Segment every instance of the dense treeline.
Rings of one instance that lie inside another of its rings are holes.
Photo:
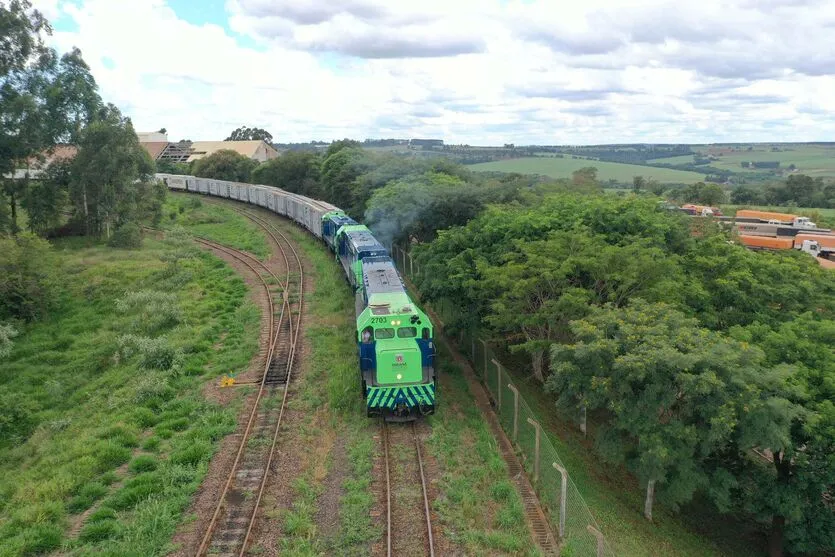
[[[124,117],[114,105],[103,103],[94,79],[79,50],[75,49],[60,57],[44,43],[44,35],[51,33],[50,23],[26,0],[0,4],[0,21],[4,34],[0,56],[0,243],[0,319],[29,320],[43,316],[53,300],[56,272],[49,242],[36,236],[80,234],[109,239],[112,244],[136,246],[139,238],[137,222],[141,220],[159,221],[166,190],[163,185],[152,180],[156,165],[140,144],[129,118]],[[29,232],[22,233],[20,223],[24,214]],[[40,170],[34,179],[20,169]],[[6,344],[11,337],[4,334]]]
[[[756,189],[748,187],[740,187],[733,190],[730,197],[733,204],[767,205],[831,208],[835,207],[835,183],[826,183],[822,177],[814,178],[801,174],[795,174],[790,176],[783,182]]]
[[[658,210],[654,201],[636,196],[624,197],[562,193],[523,203],[491,206],[466,225],[438,232],[437,240],[414,248],[423,273],[418,285],[427,300],[443,300],[456,306],[446,324],[451,329],[477,327],[513,351],[528,354],[533,375],[558,397],[558,407],[574,417],[586,410],[597,421],[596,448],[608,462],[625,464],[648,489],[646,516],[652,517],[652,492],[673,508],[700,493],[710,497],[722,512],[743,512],[771,523],[771,554],[835,549],[835,519],[830,502],[835,479],[835,359],[835,286],[831,274],[803,253],[761,254],[728,243],[722,232],[704,226],[694,236],[689,218]]]

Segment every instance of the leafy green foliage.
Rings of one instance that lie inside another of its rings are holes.
[[[657,210],[653,201],[634,197],[557,194],[531,204],[492,206],[464,226],[441,231],[433,242],[414,249],[421,272],[418,280],[424,298],[455,306],[445,323],[449,329],[478,327],[513,351],[524,350],[531,356],[534,374],[558,395],[562,411],[574,415],[585,406],[598,423],[597,449],[609,461],[623,464],[644,482],[653,481],[663,502],[673,508],[702,492],[722,510],[742,510],[772,522],[773,546],[805,551],[832,547],[828,520],[818,522],[835,469],[831,437],[833,386],[835,382],[835,286],[829,273],[803,253],[759,254],[729,243],[723,233],[705,228],[692,238],[686,219]],[[756,454],[770,455],[765,466]]]
[[[128,222],[117,228],[113,235],[107,243],[112,247],[131,249],[139,249],[142,245],[142,236],[140,227],[136,223]]]
[[[251,178],[252,183],[276,186],[293,193],[299,193],[306,196],[317,198],[321,197],[319,189],[319,179],[321,160],[317,154],[305,151],[290,151],[276,158],[263,163],[253,170]]]
[[[30,233],[22,233],[16,237],[0,238],[0,319],[13,318],[31,320],[43,316],[54,303],[57,289],[57,268],[50,244],[46,241]]]
[[[0,5],[0,20],[3,31],[0,41],[0,149],[0,175],[4,175],[19,167],[27,166],[45,150],[63,141],[75,141],[81,127],[92,121],[101,104],[92,75],[78,50],[74,49],[59,58],[55,50],[44,45],[44,35],[51,34],[51,27],[39,11],[33,10],[29,0],[14,0]],[[27,197],[29,183],[25,180],[4,179],[2,185],[10,211],[10,230],[17,233],[17,208],[19,202]],[[61,200],[55,197],[45,197],[42,202]]]
[[[154,165],[148,154],[140,145],[130,120],[122,116],[118,109],[110,105],[103,113],[101,118],[88,126],[81,133],[78,153],[72,162],[70,195],[76,214],[80,216],[88,234],[110,237],[112,230],[139,217],[142,189],[135,186],[136,179],[147,181],[154,170]]]
[[[251,128],[246,126],[241,126],[233,131],[225,141],[237,141],[262,140],[269,144],[271,144],[273,140],[273,136],[267,131],[263,129],[255,127]]]
[[[0,323],[0,359],[8,357],[11,352],[13,344],[13,340],[18,334],[17,330],[9,324]]]
[[[241,182],[250,182],[251,173],[258,164],[258,162],[230,149],[222,149],[198,160],[193,164],[192,171],[195,176],[214,179]]]

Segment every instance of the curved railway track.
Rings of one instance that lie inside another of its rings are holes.
[[[255,272],[261,281],[267,293],[271,319],[269,328],[267,356],[257,395],[230,472],[196,554],[200,557],[210,554],[222,557],[244,556],[248,548],[262,498],[273,463],[280,430],[285,411],[295,358],[303,307],[304,279],[301,261],[292,243],[272,224],[253,215],[245,215],[260,226],[274,242],[283,260],[285,275],[283,282],[266,264],[246,253],[202,238],[196,238],[199,243],[228,254],[242,262]],[[281,387],[283,391],[277,413],[274,409],[262,408],[262,400],[274,394]],[[282,290],[278,318],[276,312],[277,301],[274,296],[271,282]],[[266,447],[262,440],[268,440]]]
[[[410,512],[399,512],[393,513],[392,494],[391,438],[389,434],[389,427],[385,421],[381,419],[381,438],[384,451],[385,467],[386,524],[386,555],[390,557],[403,553],[394,547],[396,541],[393,535],[393,514],[397,520],[408,520],[414,517],[414,509]],[[414,446],[418,468],[417,475],[421,484],[423,501],[423,515],[425,523],[425,545],[429,556],[434,557],[434,541],[426,477],[424,471],[424,463],[416,426],[413,421],[409,427]],[[407,510],[400,507],[399,511]]]

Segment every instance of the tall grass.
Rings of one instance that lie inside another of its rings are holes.
[[[3,420],[19,428],[0,442],[0,556],[26,555],[62,549],[78,554],[164,555],[176,526],[207,469],[218,440],[235,429],[235,408],[223,408],[204,400],[200,390],[206,379],[245,367],[257,347],[259,312],[246,298],[246,285],[221,261],[205,253],[184,261],[173,276],[161,260],[170,246],[147,238],[143,250],[127,251],[69,241],[55,244],[66,270],[62,302],[50,318],[22,328],[10,355],[0,370],[1,389],[17,402],[14,408],[0,407]],[[68,535],[71,524],[81,525],[78,537]],[[80,516],[90,509],[95,510],[82,521]]]

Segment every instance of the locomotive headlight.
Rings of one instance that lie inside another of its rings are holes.
[[[402,374],[397,374],[396,378],[399,380],[402,380]]]

